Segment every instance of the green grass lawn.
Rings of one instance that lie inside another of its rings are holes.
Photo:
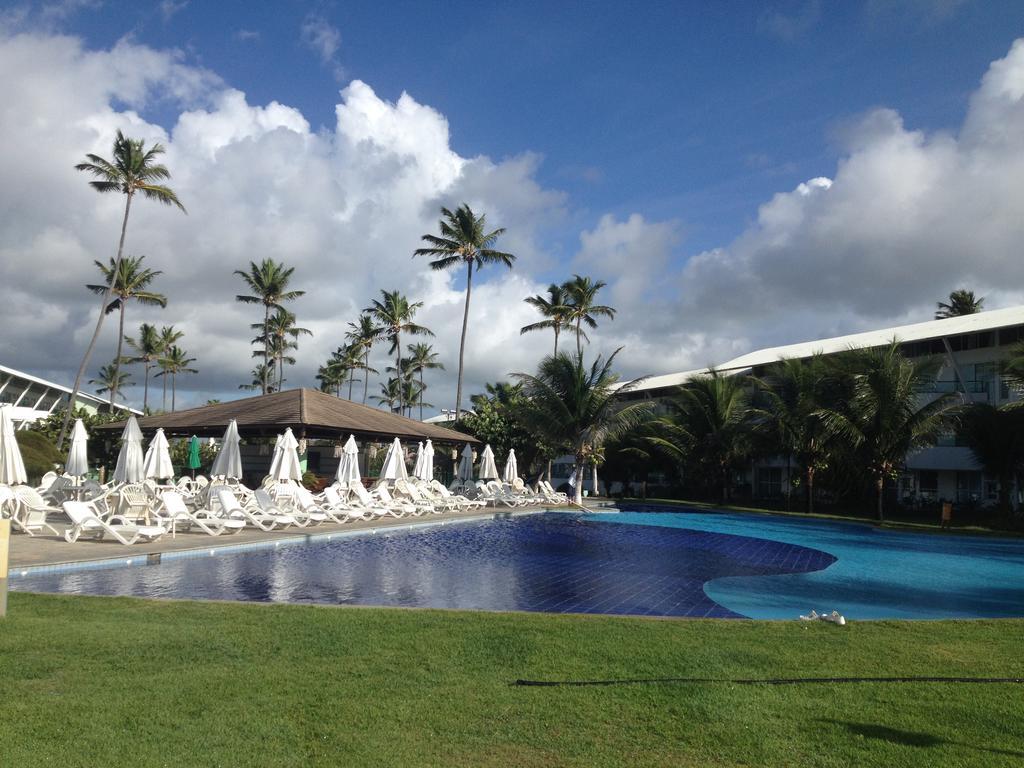
[[[855,623],[843,628],[794,622],[699,621],[161,601],[14,594],[0,632],[0,766],[74,766],[700,766],[768,765],[823,766],[1019,765],[1024,758],[1024,685],[865,684],[770,687],[727,684],[650,684],[572,688],[514,687],[516,678],[559,679],[896,675],[1024,676],[1024,621],[900,622]]]

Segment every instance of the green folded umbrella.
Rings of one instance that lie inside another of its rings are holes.
[[[195,470],[201,467],[200,445],[200,441],[198,437],[193,435],[190,440],[189,444],[188,463],[188,467],[193,470],[193,477],[195,474]]]

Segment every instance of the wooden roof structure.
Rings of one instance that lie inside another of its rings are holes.
[[[479,443],[474,437],[448,428],[422,422],[315,390],[302,388],[261,395],[179,411],[139,418],[137,423],[145,434],[162,427],[168,436],[221,437],[231,419],[236,420],[240,437],[273,437],[290,426],[297,438],[345,439],[350,433],[363,440],[391,441],[396,436],[404,440],[430,440],[440,443]],[[100,426],[97,430],[120,432],[124,426],[124,421]]]

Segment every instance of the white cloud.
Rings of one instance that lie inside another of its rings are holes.
[[[189,0],[161,0],[159,7],[160,14],[162,19],[165,23],[182,11],[189,5]]]
[[[142,320],[181,327],[202,374],[180,381],[179,403],[231,396],[252,367],[249,326],[259,311],[233,301],[242,285],[232,271],[268,256],[296,266],[295,285],[308,293],[293,305],[301,323],[317,334],[301,342],[298,365],[287,373],[291,385],[311,385],[317,365],[342,341],[346,326],[380,289],[399,289],[426,303],[418,319],[437,333],[433,342],[449,372],[435,377],[427,399],[442,407],[452,406],[464,293],[462,272],[436,273],[412,254],[423,233],[436,231],[440,207],[466,202],[509,231],[500,245],[518,256],[514,270],[488,266],[475,280],[467,356],[467,392],[532,366],[550,347],[545,333],[520,338],[519,327],[536,319],[522,299],[575,270],[609,281],[603,298],[620,312],[591,336],[601,352],[625,344],[620,360],[625,375],[683,370],[727,359],[756,345],[782,343],[930,316],[935,301],[962,284],[988,296],[992,307],[1021,300],[1020,243],[1024,241],[1024,41],[988,70],[958,132],[930,134],[908,128],[894,110],[872,111],[843,132],[844,155],[836,168],[764,203],[750,227],[731,243],[681,261],[684,225],[640,215],[602,216],[579,236],[579,250],[562,259],[545,244],[560,240],[577,216],[565,195],[537,183],[538,156],[528,152],[503,160],[461,156],[452,149],[446,117],[407,94],[386,102],[366,83],[354,80],[340,92],[335,125],[316,129],[299,110],[282,103],[254,104],[211,72],[186,64],[179,54],[122,41],[108,50],[89,50],[73,37],[38,34],[0,36],[0,165],[6,172],[0,191],[0,283],[6,288],[0,308],[0,361],[63,381],[72,378],[97,305],[82,286],[96,277],[92,261],[113,255],[124,200],[95,194],[72,166],[88,151],[107,156],[115,130],[165,144],[174,186],[190,215],[140,200],[133,208],[126,249],[164,272],[156,286],[171,299],[166,311],[131,306],[127,326],[134,330]],[[156,102],[178,116],[172,125],[155,125],[143,117]],[[108,360],[115,344],[111,322],[89,372]],[[386,366],[384,350],[376,351],[377,368]]]
[[[341,36],[340,31],[326,20],[323,16],[316,13],[310,13],[304,20],[300,29],[301,39],[304,45],[318,55],[322,64],[330,68],[335,78],[340,81],[344,75],[344,70],[341,65],[338,53],[341,43]]]

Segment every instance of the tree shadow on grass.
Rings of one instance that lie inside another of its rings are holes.
[[[904,746],[923,748],[930,748],[944,745],[959,746],[993,754],[1024,758],[1024,752],[977,745],[951,740],[931,733],[902,730],[871,723],[863,723],[847,722],[830,719],[824,719],[819,722],[840,726],[852,734],[866,738],[874,739]]]

